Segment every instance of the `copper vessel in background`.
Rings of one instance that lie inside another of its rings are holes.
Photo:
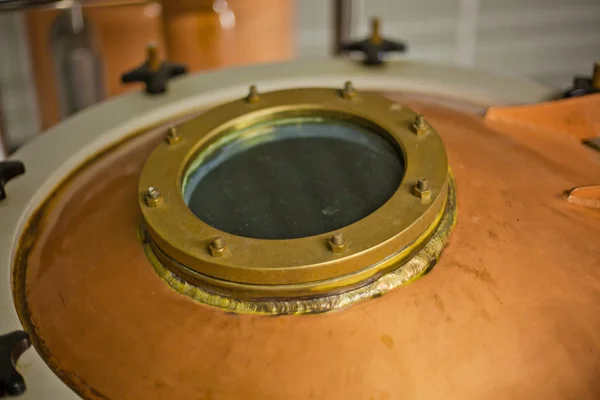
[[[230,66],[236,66],[290,59],[294,55],[293,30],[293,16],[294,2],[290,0],[255,0],[251,1],[239,0],[173,0],[163,2],[162,7],[167,52],[169,60],[185,63],[193,71]]]
[[[138,64],[143,55],[142,49],[151,41],[156,44],[162,56],[188,65],[191,71],[288,59],[293,55],[292,14],[294,4],[293,0],[261,0],[246,2],[240,0],[194,1],[171,1],[160,3],[134,0],[121,2],[91,1],[66,9],[43,9],[26,11],[26,21],[43,130],[71,114],[105,98],[137,88],[121,84],[120,76]]]

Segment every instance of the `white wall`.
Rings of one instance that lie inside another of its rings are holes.
[[[594,60],[600,60],[600,0],[351,0],[353,8],[352,35],[358,39],[368,34],[370,17],[377,16],[382,19],[382,31],[385,36],[405,40],[410,47],[406,57],[474,66],[511,75],[524,75],[557,87],[568,87],[574,74],[590,75]],[[33,81],[22,16],[16,13],[0,13],[0,90],[4,125],[13,143],[19,143],[39,132],[39,122]],[[297,52],[299,56],[330,56],[332,35],[332,3],[327,0],[296,0],[297,13],[296,34]]]
[[[359,38],[368,34],[370,17],[381,17],[383,34],[388,37],[405,40],[410,47],[406,57],[474,66],[511,75],[524,75],[556,87],[570,86],[574,74],[590,75],[595,61],[600,59],[600,0],[352,0],[353,18],[353,36]],[[329,1],[315,0],[297,0],[298,52],[300,56],[329,55],[331,33],[332,7]]]

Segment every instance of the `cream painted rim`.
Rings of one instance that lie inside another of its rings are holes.
[[[27,173],[7,184],[7,199],[0,203],[0,269],[0,334],[23,329],[13,304],[11,278],[16,246],[25,224],[30,216],[61,181],[93,155],[134,133],[181,115],[208,107],[219,102],[246,96],[249,84],[256,84],[260,92],[296,87],[340,87],[350,79],[358,90],[398,91],[443,96],[486,106],[496,106],[539,102],[556,97],[556,90],[525,79],[497,75],[482,71],[406,60],[390,63],[380,68],[370,68],[346,59],[313,59],[196,74],[172,81],[166,95],[151,97],[139,92],[118,97],[92,107],[66,120],[30,142],[9,158],[24,161]],[[50,369],[32,347],[19,359],[18,368],[26,382],[27,390],[21,399],[66,399],[78,397]]]

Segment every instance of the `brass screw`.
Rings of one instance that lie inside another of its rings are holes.
[[[428,133],[429,129],[429,126],[427,122],[422,114],[418,114],[415,118],[415,120],[412,126],[413,130],[418,136],[422,136]]]
[[[167,142],[171,145],[173,145],[180,142],[181,141],[181,137],[178,132],[178,130],[176,127],[172,127],[168,129],[167,138]]]
[[[147,57],[147,61],[151,70],[153,71],[157,71],[160,67],[160,60],[158,56],[158,52],[157,47],[155,43],[149,43],[146,49]]]
[[[600,89],[600,61],[599,61],[595,63],[594,68],[592,79],[592,86],[595,88]]]
[[[218,236],[213,236],[210,246],[210,250],[213,257],[221,257],[228,251],[228,247],[226,242],[222,237],[217,235]]]
[[[249,103],[254,103],[260,100],[260,96],[258,92],[257,88],[255,85],[251,85],[249,89],[249,93],[246,99]]]
[[[149,187],[147,191],[145,196],[146,204],[150,207],[157,207],[161,204],[163,200],[162,196],[158,190],[154,187]]]
[[[378,18],[372,18],[371,23],[371,33],[370,40],[372,44],[379,45],[381,44],[383,40],[380,33],[380,19]]]
[[[424,202],[429,202],[431,197],[431,189],[430,189],[428,180],[425,178],[419,178],[416,185],[413,188],[413,194],[417,197],[418,197]]]
[[[342,91],[342,97],[347,100],[348,100],[352,99],[355,95],[356,94],[355,90],[351,81],[346,81],[344,87]]]
[[[334,233],[329,241],[329,245],[332,252],[335,253],[340,253],[344,252],[347,246],[347,244],[344,238],[342,233],[338,232],[337,232],[335,233]]]

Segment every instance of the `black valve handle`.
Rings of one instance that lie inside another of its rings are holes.
[[[147,58],[145,62],[138,67],[125,73],[121,77],[122,83],[144,82],[146,94],[155,95],[165,93],[167,89],[167,84],[169,80],[180,75],[187,73],[187,67],[182,64],[173,63],[166,61],[161,61],[158,56],[156,47],[150,44],[147,48]]]
[[[407,45],[403,42],[388,40],[382,37],[380,33],[380,21],[377,17],[372,20],[372,28],[371,35],[367,38],[363,40],[342,44],[341,51],[346,53],[351,52],[361,52],[364,56],[363,61],[365,65],[374,66],[381,65],[385,60],[386,54],[394,52],[404,53],[407,49]]]

